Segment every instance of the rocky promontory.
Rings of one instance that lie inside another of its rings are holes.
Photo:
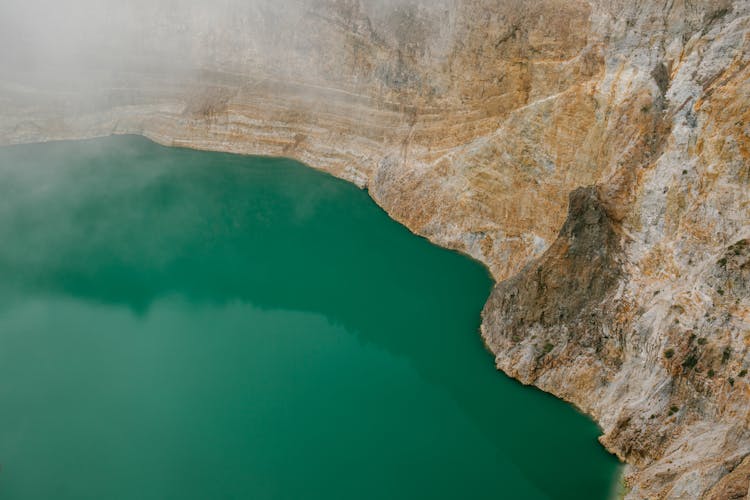
[[[168,2],[136,2],[138,10],[104,14],[80,36],[102,43],[61,48],[54,59],[35,58],[29,46],[58,43],[54,32],[41,42],[19,22],[3,18],[0,88],[0,144],[138,133],[164,144],[212,150],[291,157],[360,185],[395,219],[440,245],[464,252],[487,264],[497,284],[483,312],[482,334],[502,371],[577,405],[601,424],[603,444],[628,464],[625,479],[629,498],[745,498],[750,482],[750,68],[750,3],[746,0],[499,0],[377,0],[290,0],[283,10],[269,0],[224,0],[218,9],[187,1],[179,10]],[[133,21],[125,34],[120,24],[124,16]]]

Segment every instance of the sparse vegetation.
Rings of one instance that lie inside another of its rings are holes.
[[[728,377],[728,381],[730,385],[730,386],[734,386],[735,381],[734,378],[730,377],[729,379]]]
[[[707,16],[709,22],[713,22],[719,20],[725,16],[730,12],[730,8],[721,8],[711,13]]]
[[[543,349],[545,354],[551,352],[554,348],[554,344],[548,342],[544,345]]]
[[[731,354],[731,349],[729,346],[725,347],[722,353],[722,363],[726,363],[730,358]]]
[[[685,359],[682,364],[682,367],[688,369],[694,368],[697,364],[698,362],[698,358],[694,353],[690,353]]]
[[[698,337],[697,343],[702,346],[706,345],[707,343],[707,339],[703,337],[699,338]]]

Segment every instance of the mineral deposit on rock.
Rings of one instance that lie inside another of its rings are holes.
[[[127,46],[100,47],[51,61],[31,61],[23,52],[24,24],[5,17],[0,42],[12,49],[0,58],[7,68],[0,77],[0,144],[138,133],[169,146],[293,157],[365,188],[392,217],[438,244],[467,253],[486,264],[498,283],[484,310],[482,334],[501,370],[573,403],[597,420],[603,430],[602,443],[628,464],[625,478],[629,498],[745,498],[750,476],[750,276],[750,2],[746,0],[379,0],[289,0],[282,10],[269,0],[219,2],[222,9],[202,8],[198,1],[176,9],[168,1],[138,2],[140,8],[101,17],[97,30],[117,35],[121,18],[127,15],[139,29],[127,35]]]

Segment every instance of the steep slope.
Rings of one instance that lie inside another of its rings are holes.
[[[129,55],[115,64],[91,59],[75,73],[13,62],[0,83],[0,144],[137,132],[166,144],[235,152],[289,156],[361,185],[396,219],[439,244],[466,252],[487,264],[498,284],[485,309],[482,333],[501,370],[578,405],[601,423],[604,445],[628,463],[627,481],[631,498],[735,498],[747,494],[750,447],[750,380],[745,371],[750,363],[750,244],[750,2],[745,0],[585,1],[464,0],[418,1],[297,0],[282,13],[263,0],[249,6],[228,0],[220,13],[200,8],[170,9],[166,2],[137,11],[139,51],[111,48]]]

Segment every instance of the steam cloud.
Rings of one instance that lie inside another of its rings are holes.
[[[309,61],[310,57],[325,58],[326,54],[314,53],[316,32],[304,24],[312,18],[330,16],[331,8],[341,12],[365,12],[368,25],[353,29],[370,29],[369,23],[388,27],[389,17],[407,7],[414,12],[447,12],[455,0],[437,0],[426,6],[414,0],[244,0],[3,0],[0,4],[0,64],[5,68],[3,78],[71,79],[85,73],[85,79],[98,78],[114,72],[220,68],[226,71],[244,71]],[[390,22],[399,30],[411,30],[413,26]],[[381,29],[384,38],[400,36]]]

